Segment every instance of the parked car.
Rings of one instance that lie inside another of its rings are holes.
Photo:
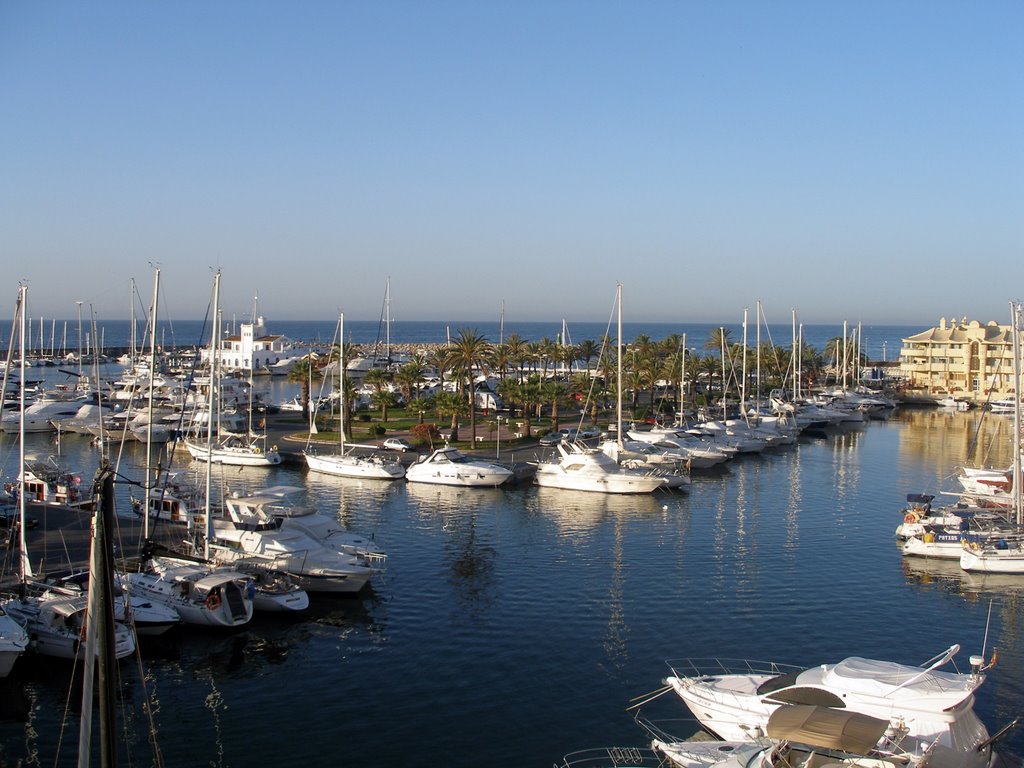
[[[386,438],[382,443],[382,448],[401,452],[411,451],[415,450],[414,446],[404,439],[392,437],[390,438]]]
[[[562,440],[563,436],[561,432],[553,431],[547,433],[540,438],[539,443],[544,446],[553,446],[559,444]]]

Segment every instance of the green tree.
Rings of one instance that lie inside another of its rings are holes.
[[[371,403],[376,407],[380,409],[381,421],[387,421],[388,417],[388,409],[395,406],[397,402],[395,395],[390,389],[383,389],[375,392],[371,395]]]
[[[485,374],[489,372],[492,356],[492,345],[475,329],[459,329],[458,335],[449,348],[448,359],[454,374],[464,383],[464,391],[468,392],[467,400],[469,408],[471,438],[475,443],[476,435],[475,379],[478,372]]]
[[[287,376],[288,381],[300,384],[300,400],[304,417],[308,420],[310,413],[309,409],[311,381],[318,381],[323,377],[317,368],[313,359],[308,355],[295,362]]]
[[[508,350],[508,356],[510,364],[515,367],[517,374],[517,381],[522,382],[524,379],[524,367],[530,356],[531,352],[529,345],[517,334],[514,333],[509,335],[505,343]]]
[[[565,383],[555,380],[550,380],[540,383],[540,396],[544,401],[550,405],[551,409],[552,428],[557,431],[559,428],[559,406],[567,403],[568,399],[568,388]]]
[[[419,387],[425,380],[425,366],[418,360],[414,358],[402,366],[395,375],[395,381],[406,401],[414,410],[418,410],[419,400]],[[420,409],[420,421],[422,424],[422,413]]]
[[[434,395],[429,401],[432,408],[440,419],[450,419],[450,441],[458,441],[458,418],[465,414],[468,409],[468,405],[466,399],[458,393],[442,391]]]

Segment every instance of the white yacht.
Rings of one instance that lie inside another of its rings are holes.
[[[406,479],[410,482],[428,483],[472,487],[492,487],[501,485],[514,475],[512,470],[504,466],[468,456],[451,447],[446,446],[421,457],[419,461],[406,468]]]
[[[766,721],[766,737],[755,741],[673,740],[650,728],[655,737],[651,743],[652,750],[666,758],[667,764],[681,768],[833,768],[845,766],[861,766],[865,768],[913,768],[933,764],[932,758],[915,744],[909,745],[889,742],[885,736],[889,720],[859,713],[809,705],[785,705],[773,711]]]
[[[357,555],[341,552],[316,539],[297,526],[285,526],[285,519],[264,514],[242,515],[237,513],[240,503],[252,510],[278,498],[270,495],[263,497],[234,498],[227,500],[227,517],[212,519],[211,552],[217,560],[228,564],[258,560],[268,569],[288,574],[307,592],[355,593],[361,590],[377,571]]]
[[[781,706],[793,704],[817,704],[883,718],[889,725],[886,732],[889,738],[907,736],[933,746],[932,754],[947,764],[978,768],[988,766],[991,750],[986,744],[990,735],[974,711],[974,692],[986,680],[982,657],[972,656],[970,673],[940,670],[961,650],[957,644],[919,666],[849,656],[836,664],[825,664],[805,669],[784,665],[745,661],[733,665],[717,660],[708,664],[697,660],[669,662],[673,674],[664,681],[679,696],[702,725],[723,739],[747,741],[766,735],[769,716]]]
[[[281,485],[267,487],[257,494],[242,497],[233,493],[225,497],[221,519],[233,523],[236,528],[246,530],[271,530],[280,529],[287,534],[295,533],[307,536],[328,549],[341,555],[355,557],[358,563],[382,571],[386,564],[388,554],[372,537],[344,530],[337,518],[322,514],[314,506],[290,503],[286,498],[302,490],[298,487]]]
[[[621,494],[634,494],[649,493],[666,486],[666,479],[662,475],[622,467],[613,459],[600,450],[559,443],[556,447],[557,453],[549,459],[538,462],[534,482],[538,486],[591,492]]]

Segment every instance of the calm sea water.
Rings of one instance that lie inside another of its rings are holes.
[[[494,343],[515,333],[527,341],[562,339],[563,329],[561,321],[508,323],[468,321],[450,322],[392,321],[389,335],[383,323],[345,319],[345,339],[355,343],[384,345],[389,338],[392,344],[441,343],[458,335],[460,329],[474,329]],[[658,341],[673,334],[687,334],[687,346],[703,353],[705,344],[711,333],[721,327],[729,329],[733,340],[739,344],[743,338],[742,324],[650,323],[624,322],[623,339],[627,343],[642,334]],[[921,332],[931,326],[924,324],[916,326],[862,325],[859,330],[863,340],[862,349],[872,361],[897,361],[902,338]],[[59,320],[32,324],[28,347],[48,353],[79,350],[78,320]],[[268,332],[282,334],[293,340],[329,344],[336,336],[337,321],[275,321],[267,319]],[[198,321],[158,322],[157,340],[167,347],[193,347],[209,343],[210,326]],[[130,321],[107,321],[97,325],[96,335],[102,349],[127,347],[132,336]],[[606,333],[614,338],[617,326],[592,322],[566,324],[568,342],[577,343],[587,339],[599,341]],[[830,339],[844,337],[843,323],[832,325],[805,325],[802,330],[804,341],[822,352]],[[790,323],[761,326],[760,341],[783,347],[791,347],[794,331]],[[6,349],[11,325],[8,320],[0,323],[0,349]],[[747,331],[748,344],[753,347],[758,338],[757,324],[751,318]],[[93,348],[93,337],[87,325],[82,332],[82,349]],[[844,334],[852,342],[857,325],[848,323]],[[135,339],[143,339],[147,333],[142,324],[137,324]]]
[[[228,636],[184,632],[144,648],[142,667],[123,664],[124,718],[137,760],[148,761],[140,679],[144,677],[157,704],[158,741],[168,765],[358,765],[547,766],[568,752],[594,746],[643,744],[644,735],[627,710],[632,698],[660,687],[670,658],[718,656],[815,664],[857,655],[919,664],[955,642],[964,646],[956,661],[966,669],[968,654],[998,648],[999,662],[978,694],[977,710],[992,732],[1019,713],[1024,694],[1023,578],[971,578],[953,567],[905,561],[892,537],[906,493],[952,489],[952,474],[968,457],[992,466],[1009,462],[1009,420],[974,414],[911,409],[865,427],[734,462],[722,474],[695,476],[690,493],[622,499],[530,487],[472,490],[323,478],[291,468],[223,472],[217,482],[241,491],[268,483],[301,485],[306,496],[354,531],[372,533],[390,552],[388,574],[357,599],[318,599],[302,621],[261,621]],[[23,663],[0,689],[0,764],[26,764],[31,754],[43,765],[70,764],[76,741],[77,698],[68,699],[69,665]],[[680,718],[677,735],[688,736],[698,728],[681,704],[665,696],[647,709],[652,718]],[[61,446],[85,473],[98,461],[93,446],[72,435]],[[16,462],[15,446],[7,436],[0,443],[6,477]],[[1002,750],[1024,755],[1024,732],[1015,732]],[[130,477],[140,456],[127,454],[120,470]],[[63,759],[54,758],[65,714]],[[50,442],[37,436],[36,449],[45,452]]]

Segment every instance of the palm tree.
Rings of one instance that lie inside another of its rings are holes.
[[[509,417],[514,419],[516,406],[521,405],[520,392],[523,383],[515,379],[508,378],[500,381],[498,387],[498,393],[504,403],[508,404],[510,409]]]
[[[406,402],[412,404],[412,407],[417,408],[419,399],[419,386],[425,379],[425,367],[418,359],[413,358],[399,369],[395,376],[395,382],[399,387]],[[422,411],[420,411],[420,423],[422,423]]]
[[[506,378],[511,362],[511,357],[509,345],[505,343],[493,346],[493,356],[492,361],[494,370],[497,372],[499,380],[502,381]]]
[[[712,330],[704,345],[704,349],[709,350],[721,351],[723,344],[727,347],[731,345],[731,338],[732,332],[730,328],[719,327]]]
[[[436,369],[439,379],[439,389],[443,391],[446,372],[450,369],[449,358],[450,347],[447,345],[434,348],[427,356],[427,360],[432,367]]]
[[[551,413],[552,427],[556,432],[559,428],[559,405],[567,402],[568,389],[564,383],[556,380],[549,380],[540,384],[540,395],[543,399],[543,401],[549,403],[551,407]]]
[[[311,380],[318,380],[322,377],[313,360],[308,355],[295,362],[287,376],[288,381],[300,384],[300,400],[304,417],[308,420],[309,411]]]
[[[471,439],[475,442],[476,437],[475,404],[475,377],[478,370],[485,374],[488,373],[492,357],[492,346],[485,337],[475,329],[459,329],[457,337],[449,348],[448,360],[452,369],[467,385],[471,435]]]
[[[376,407],[380,408],[382,421],[387,421],[389,408],[395,406],[397,401],[393,392],[387,389],[382,389],[374,392],[371,396],[371,403]]]
[[[519,392],[520,403],[522,404],[525,427],[525,436],[528,438],[531,434],[531,411],[539,406],[543,401],[543,394],[541,388],[541,380],[538,375],[533,374],[524,382],[520,385]]]
[[[523,367],[530,354],[529,345],[518,334],[514,333],[508,336],[505,345],[508,349],[509,362],[516,367],[517,373],[517,381],[523,382]]]
[[[578,346],[578,358],[584,362],[585,367],[589,370],[590,366],[590,361],[600,353],[600,347],[596,341],[588,339],[581,342]]]
[[[463,396],[457,393],[442,391],[434,395],[429,401],[431,406],[439,418],[450,418],[450,439],[453,443],[458,440],[458,418],[465,414],[467,409],[467,402]]]

